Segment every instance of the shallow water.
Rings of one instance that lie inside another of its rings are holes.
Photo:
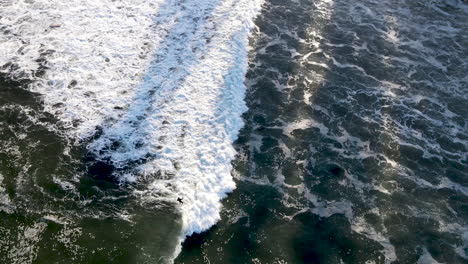
[[[261,1],[106,1],[95,3],[79,0],[65,5],[57,1],[0,1],[0,263],[171,263],[193,263],[466,263],[468,259],[468,128],[468,38],[468,5],[462,1],[421,1],[267,0],[259,11]]]

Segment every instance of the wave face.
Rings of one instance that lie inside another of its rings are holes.
[[[220,200],[236,187],[231,176],[231,162],[236,153],[231,145],[243,123],[240,115],[246,110],[244,99],[245,88],[243,82],[246,70],[248,35],[253,26],[253,20],[261,5],[261,0],[222,0],[190,1],[178,0],[64,1],[20,1],[0,1],[0,71],[17,80],[29,80],[28,90],[40,94],[46,112],[53,114],[65,129],[66,136],[74,145],[87,144],[87,150],[94,160],[112,168],[112,174],[120,183],[145,184],[145,188],[134,189],[143,201],[163,200],[176,203],[180,197],[184,236],[207,229],[219,219]]]

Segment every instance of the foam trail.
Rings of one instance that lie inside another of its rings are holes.
[[[153,15],[157,8],[157,1],[88,1],[82,0],[66,1],[20,1],[4,2],[1,7],[0,32],[0,63],[3,67],[2,71],[18,78],[22,77],[34,80],[29,89],[42,94],[46,109],[60,118],[64,124],[70,127],[74,138],[83,139],[93,134],[96,126],[119,117],[121,111],[115,109],[124,107],[132,98],[133,88],[138,84],[151,58],[144,58],[156,41],[152,36]]]
[[[188,235],[205,230],[211,226],[219,219],[220,201],[226,194],[234,189],[235,185],[230,175],[231,167],[230,163],[236,153],[231,145],[242,125],[240,114],[246,110],[243,100],[245,88],[243,82],[246,69],[246,49],[248,32],[252,27],[252,20],[259,7],[259,2],[213,1],[206,2],[186,3],[184,12],[177,12],[175,21],[171,20],[164,27],[169,29],[155,56],[155,60],[149,68],[143,82],[137,89],[133,104],[122,119],[106,130],[103,136],[90,145],[90,149],[113,163],[117,167],[125,168],[129,163],[144,160],[143,164],[136,167],[137,174],[146,178],[158,177],[146,191],[151,199],[156,195],[174,200],[178,197],[183,198],[182,208],[184,235]],[[128,180],[133,181],[135,173],[123,175]],[[174,5],[168,5],[168,14]],[[204,18],[199,20],[201,11]]]
[[[98,126],[102,129],[102,135],[88,145],[88,149],[98,158],[120,168],[118,176],[123,181],[151,181],[148,188],[138,192],[145,199],[163,199],[174,201],[179,197],[184,198],[181,207],[183,222],[183,237],[207,229],[218,221],[222,198],[236,187],[231,176],[231,162],[235,154],[232,144],[243,124],[240,116],[246,109],[244,101],[245,86],[243,82],[246,71],[248,35],[253,27],[253,21],[261,6],[262,0],[150,1],[146,0],[96,1],[75,0],[66,2],[48,1],[12,1],[1,4],[0,19],[0,63],[2,70],[14,77],[31,79],[30,89],[42,95],[46,110],[57,116],[69,130],[69,137],[83,141],[94,135]]]

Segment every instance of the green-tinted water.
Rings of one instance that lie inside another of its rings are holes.
[[[238,154],[233,163],[237,189],[224,200],[221,220],[208,231],[188,237],[174,263],[468,263],[468,162],[467,158],[468,92],[468,7],[464,1],[384,1],[306,0],[290,1],[268,0],[256,22],[257,29],[251,38],[246,101],[249,109],[243,116],[245,124],[235,144]],[[68,137],[65,126],[57,117],[45,112],[42,97],[28,90],[28,81],[12,81],[9,75],[0,75],[0,263],[164,263],[170,261],[180,237],[182,226],[177,201],[147,200],[147,182],[121,184],[114,176],[115,166],[89,153],[86,148],[89,142],[76,142]],[[100,137],[100,130],[96,134],[90,141]]]
[[[236,144],[239,153],[234,172],[239,188],[225,200],[222,221],[206,233],[187,239],[178,263],[467,263],[467,237],[468,201],[467,134],[468,54],[466,32],[468,27],[467,6],[459,1],[274,1],[269,0],[257,22],[258,30],[253,38],[249,72],[247,76],[249,110],[244,116],[247,123]]]

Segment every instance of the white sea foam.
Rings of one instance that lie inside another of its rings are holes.
[[[182,197],[183,236],[205,230],[218,221],[222,198],[236,187],[231,176],[231,162],[235,154],[232,144],[243,124],[240,116],[246,109],[244,98],[245,87],[243,83],[246,70],[248,35],[253,27],[253,21],[261,6],[262,0],[208,0],[200,1],[166,0],[72,1],[41,0],[33,1],[0,2],[0,61],[1,71],[15,78],[26,78],[32,80],[29,89],[42,95],[46,111],[60,118],[71,138],[82,142],[95,134],[99,126],[103,135],[89,144],[88,149],[100,159],[105,160],[118,168],[127,168],[126,172],[119,175],[123,181],[137,181],[142,178],[152,179],[148,189],[140,192],[144,199],[167,199],[173,201]]]
[[[431,255],[426,248],[423,248],[423,253],[418,260],[417,264],[437,264],[441,262],[436,261]]]
[[[326,135],[328,134],[329,129],[324,125],[323,124],[311,119],[303,119],[296,122],[292,122],[288,124],[284,128],[283,130],[285,134],[290,136],[293,131],[296,130],[300,130],[307,129],[313,127],[318,128],[321,134]]]
[[[4,178],[2,174],[0,172],[0,211],[8,212],[12,212],[11,207],[11,202],[9,198],[7,192],[6,194],[6,189],[2,186],[3,184],[3,180]]]
[[[385,263],[389,263],[393,262],[397,260],[397,258],[394,246],[390,242],[388,238],[382,234],[378,232],[361,217],[357,217],[353,219],[351,225],[351,229],[355,232],[359,233],[366,236],[368,238],[378,242],[383,246],[383,251],[385,258]]]
[[[12,260],[12,264],[32,263],[37,256],[39,247],[38,244],[40,242],[41,236],[44,232],[47,226],[48,225],[42,222],[38,222],[28,226],[24,225],[19,225],[18,228],[19,231],[17,236],[19,236],[18,243],[12,244],[9,249],[8,254],[8,259]],[[12,243],[7,239],[7,241],[3,241],[4,244]]]

